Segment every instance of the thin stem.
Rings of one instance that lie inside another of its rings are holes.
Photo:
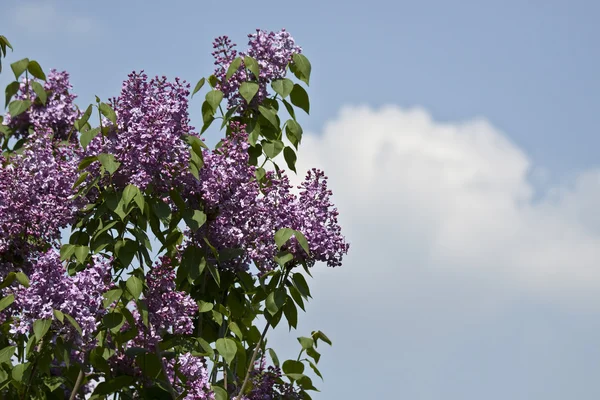
[[[82,365],[73,389],[69,398],[69,400],[75,400],[78,391],[80,387],[84,377],[84,369]]]
[[[262,333],[261,337],[256,345],[252,356],[250,362],[247,372],[239,392],[238,395],[233,400],[239,400],[241,395],[243,394],[244,390],[248,383],[250,375],[253,369],[256,358],[261,345],[265,337],[267,332],[270,324],[269,320],[267,323]]]
[[[155,351],[161,362],[161,365],[162,371],[166,379],[165,381],[167,385],[167,387],[171,395],[174,400],[177,398],[177,394],[171,383],[168,378],[167,372],[167,368],[164,360],[161,355],[161,352],[158,343],[157,343],[155,347]]]

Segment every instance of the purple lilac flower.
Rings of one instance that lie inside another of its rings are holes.
[[[117,115],[117,128],[107,137],[97,136],[87,148],[87,155],[95,155],[101,153],[111,153],[121,165],[112,180],[121,186],[131,183],[143,190],[152,185],[157,191],[164,193],[181,184],[188,171],[190,154],[189,147],[184,140],[184,135],[193,133],[193,127],[189,126],[188,106],[189,84],[176,78],[174,83],[168,82],[165,77],[157,77],[148,81],[147,74],[133,72],[123,84],[120,96],[112,100],[113,107]]]
[[[77,96],[69,92],[72,88],[69,79],[69,74],[66,72],[59,72],[53,69],[48,75],[43,87],[49,94],[45,104],[34,100],[38,98],[31,86],[31,82],[36,80],[29,80],[29,86],[24,79],[16,96],[17,100],[30,99],[33,103],[30,109],[14,118],[7,114],[4,124],[9,126],[13,130],[15,138],[27,137],[29,133],[29,127],[32,126],[37,130],[44,130],[51,129],[54,134],[54,138],[59,141],[67,140],[73,129],[74,122],[79,117],[79,112],[73,102]],[[72,140],[76,140],[76,135],[71,135]]]
[[[298,391],[294,388],[292,384],[284,382],[281,378],[282,374],[280,367],[270,366],[267,368],[264,356],[255,368],[251,373],[251,389],[249,393],[241,397],[240,400],[299,400],[303,398]]]
[[[186,392],[185,397],[178,397],[184,400],[214,400],[214,392],[212,392],[208,372],[204,358],[192,356],[190,353],[185,353],[178,356],[176,364],[173,359],[167,362],[167,376],[170,381],[174,382],[173,387],[180,395]],[[177,368],[178,376],[175,376],[175,370]],[[179,376],[185,377],[182,382]]]
[[[242,111],[247,104],[238,91],[241,83],[250,79],[258,81],[259,89],[251,104],[254,107],[261,103],[267,96],[268,84],[274,80],[285,77],[287,65],[292,59],[293,54],[301,53],[301,48],[295,45],[295,41],[289,33],[284,29],[278,32],[268,32],[257,29],[256,33],[247,35],[249,39],[247,52],[238,53],[242,57],[248,55],[257,60],[259,67],[259,77],[248,76],[243,62],[237,72],[227,81],[226,76],[228,68],[238,54],[230,40],[227,36],[217,37],[213,43],[215,63],[216,67],[214,74],[220,81],[216,88],[223,92],[228,101],[229,108],[239,106]]]
[[[254,177],[255,167],[248,165],[248,143],[244,125],[234,122],[231,126],[231,135],[223,141],[223,145],[217,150],[204,153],[205,164],[194,192],[200,193],[205,212],[209,217],[206,225],[195,234],[195,242],[203,247],[203,237],[207,237],[212,246],[218,249],[235,248],[244,250],[244,254],[221,265],[221,267],[246,270],[252,262],[262,271],[267,271],[277,266],[274,260],[277,250],[273,237],[279,229],[285,227],[298,230],[306,236],[311,254],[309,258],[293,238],[287,246],[298,262],[305,261],[310,267],[317,261],[323,261],[333,267],[341,265],[341,261],[348,248],[337,220],[338,213],[330,200],[331,192],[327,187],[327,180],[322,172],[315,170],[309,172],[298,196],[292,194],[288,178],[284,174],[279,179],[271,172],[267,174],[267,184],[261,189]]]
[[[65,227],[74,220],[75,214],[81,205],[81,200],[72,200],[72,186],[78,175],[77,167],[79,158],[74,146],[55,145],[52,141],[51,134],[47,131],[42,133],[36,133],[26,145],[23,153],[2,159],[2,165],[0,169],[0,257],[3,261],[0,265],[0,276],[13,269],[21,267],[27,260],[29,252],[43,248],[60,238],[60,229]]]
[[[93,257],[93,263],[84,270],[72,276],[68,276],[57,251],[53,249],[40,256],[33,266],[33,271],[30,277],[30,284],[28,288],[20,287],[14,290],[15,298],[14,307],[15,313],[11,333],[24,334],[30,332],[35,320],[40,319],[49,319],[53,320],[52,326],[57,334],[65,334],[79,345],[81,351],[94,344],[94,334],[101,318],[107,312],[102,308],[103,294],[110,288],[110,276],[111,266],[109,261],[102,259],[98,256]],[[57,310],[74,318],[81,328],[81,335],[65,320],[63,324],[56,319],[53,310]]]

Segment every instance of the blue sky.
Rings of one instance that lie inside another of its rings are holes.
[[[247,34],[258,28],[273,30],[287,27],[312,62],[311,115],[301,122],[309,132],[299,154],[302,168],[318,165],[328,172],[352,249],[345,266],[334,270],[315,268],[314,300],[299,327],[298,336],[320,328],[334,339],[334,348],[323,350],[322,368],[325,378],[315,399],[562,399],[596,399],[600,394],[600,347],[597,336],[600,331],[600,218],[596,209],[600,199],[597,120],[600,99],[598,43],[600,4],[590,1],[476,1],[262,2],[216,1],[128,2],[26,1],[3,1],[0,28],[16,47],[8,62],[28,56],[45,66],[68,70],[81,104],[92,102],[94,93],[104,98],[116,95],[126,74],[135,69],[195,81],[212,71],[211,44],[213,37],[226,34],[243,47]],[[291,355],[295,350],[294,337],[280,330],[271,339]],[[200,99],[192,102],[192,119],[199,122]],[[8,83],[7,74],[1,75],[0,86]]]

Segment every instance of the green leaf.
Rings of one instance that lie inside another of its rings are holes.
[[[9,103],[11,98],[17,93],[18,93],[20,86],[19,82],[15,81],[13,81],[6,86],[5,93],[5,108]]]
[[[27,276],[22,272],[17,272],[15,275],[16,280],[22,285],[27,288],[30,286],[30,282]]]
[[[207,217],[205,213],[201,211],[197,210],[186,210],[184,217],[184,220],[190,229],[194,232],[198,230],[199,228],[203,226],[207,219]]]
[[[52,376],[44,376],[43,379],[44,385],[52,392],[59,388],[60,387],[65,384],[65,380],[64,377]]]
[[[245,56],[244,61],[245,66],[254,76],[256,80],[258,78],[260,74],[260,70],[258,62],[254,58],[249,56]]]
[[[132,295],[135,299],[138,299],[143,290],[143,284],[142,280],[141,280],[135,276],[130,276],[126,282],[126,286],[128,290]]]
[[[304,371],[304,365],[302,362],[293,360],[286,360],[283,364],[282,368],[285,374],[302,374]]]
[[[226,391],[222,387],[215,385],[211,385],[211,388],[214,393],[215,397],[215,400],[230,400],[228,395]]]
[[[11,285],[14,281],[16,277],[16,273],[14,272],[9,272],[4,279],[3,279],[1,284],[0,285],[0,289],[6,288],[7,287]]]
[[[312,338],[304,337],[298,337],[297,339],[301,345],[304,350],[306,350],[313,347],[314,345],[314,341]]]
[[[40,341],[45,335],[48,331],[51,325],[52,321],[51,319],[37,319],[33,324],[33,329],[37,340]]]
[[[229,324],[229,328],[231,332],[233,332],[241,341],[243,338],[243,334],[236,322],[230,322]]]
[[[10,361],[16,349],[16,346],[8,346],[0,350],[0,363],[4,363]]]
[[[118,288],[114,289],[112,289],[103,294],[103,298],[104,296],[103,304],[104,308],[107,308],[120,298],[122,296],[123,290]]]
[[[315,360],[315,364],[316,362],[317,364],[320,359],[321,355],[313,348],[307,348],[306,351],[307,355],[311,357]]]
[[[85,246],[76,246],[75,249],[74,253],[78,262],[81,264],[83,264],[89,253],[89,247]]]
[[[29,365],[29,362],[27,362],[23,364],[19,364],[13,367],[11,374],[12,377],[15,381],[20,382],[22,381],[23,377],[25,371]]]
[[[193,98],[194,94],[195,94],[202,88],[205,83],[205,78],[201,78],[196,85],[192,93],[191,97]]]
[[[99,383],[93,393],[92,398],[95,398],[94,395],[98,395],[102,396],[114,393],[123,388],[130,386],[132,384],[134,377],[125,375],[121,375],[103,382]]]
[[[70,315],[65,313],[64,316],[77,331],[81,336],[82,334],[82,330],[80,326],[76,320],[71,316]]]
[[[10,294],[0,299],[0,311],[4,310],[5,309],[13,303],[15,298],[14,299],[14,294]]]
[[[47,100],[47,93],[43,87],[39,82],[35,81],[34,80],[31,84],[34,91],[37,96],[40,100],[43,105],[45,105]]]
[[[293,89],[290,95],[290,99],[293,104],[303,110],[308,114],[310,109],[310,104],[308,95],[304,88],[297,84],[295,84]]]
[[[242,60],[240,57],[236,57],[231,63],[226,73],[226,81],[228,81],[238,70],[241,64]]]
[[[292,286],[290,287],[289,288],[290,294],[293,299],[298,306],[304,311],[305,311],[304,302],[301,295],[296,287]]]
[[[286,135],[288,139],[297,149],[300,142],[301,142],[303,131],[300,125],[295,121],[295,120],[291,119],[286,122]]]
[[[88,121],[90,117],[93,110],[93,106],[91,103],[87,108],[85,112],[83,114],[75,123],[75,127],[77,130],[81,130]]]
[[[55,309],[53,310],[53,314],[57,320],[58,320],[62,323],[64,323],[64,313],[59,310]]]
[[[112,175],[119,167],[121,165],[120,162],[116,161],[115,157],[111,154],[102,153],[97,155],[97,157],[100,162],[107,172]]]
[[[115,112],[110,105],[109,105],[105,103],[100,103],[99,107],[99,111],[115,125],[117,121],[117,117]]]
[[[68,259],[74,254],[76,246],[72,244],[66,244],[61,246],[60,253],[60,260],[63,261]]]
[[[115,252],[123,267],[128,267],[134,257],[136,252],[137,252],[138,248],[137,242],[128,239],[118,241],[115,245]]]
[[[234,358],[237,351],[237,346],[234,340],[229,338],[221,338],[216,341],[216,348],[219,353],[225,360],[230,365]]]
[[[32,104],[30,100],[15,100],[9,104],[9,112],[11,116],[13,118],[28,110],[31,105]]]
[[[109,329],[113,331],[117,331],[122,326],[125,321],[123,314],[116,312],[112,312],[103,316],[102,320],[105,326]]]
[[[284,147],[284,143],[282,141],[278,140],[273,140],[275,141],[263,141],[262,143],[262,147],[264,151],[264,152],[269,158],[273,159],[282,151]]]
[[[198,300],[198,312],[201,313],[207,312],[212,310],[214,306],[212,303],[201,301],[203,300]]]
[[[205,97],[207,102],[211,108],[213,113],[217,111],[220,104],[223,98],[223,93],[219,90],[213,90],[209,92],[208,92]]]
[[[274,365],[278,367],[280,366],[280,363],[276,353],[273,348],[268,348],[269,354],[272,360]]]
[[[206,266],[208,269],[211,275],[217,284],[219,287],[221,283],[220,279],[220,275],[217,269],[211,263],[207,263]]]
[[[288,322],[290,330],[292,327],[296,329],[298,319],[296,306],[290,297],[290,301],[287,301],[284,306],[283,309],[284,314]]]
[[[123,191],[122,198],[123,203],[123,207],[126,208],[131,202],[134,198],[140,194],[139,188],[136,186],[132,184],[128,184]],[[141,208],[142,212],[143,210],[143,205]]]
[[[246,101],[249,104],[259,90],[259,86],[257,83],[253,82],[243,82],[241,83],[239,91],[241,95]]]
[[[309,257],[310,255],[309,245],[305,236],[299,231],[295,231],[295,236],[300,245]]]
[[[292,57],[294,67],[293,71],[297,78],[309,85],[309,83],[311,72],[311,65],[308,59],[304,55],[300,54],[293,54]]]
[[[259,110],[260,114],[264,116],[274,127],[279,128],[279,123],[277,118],[277,114],[273,110],[261,105],[259,105]]]
[[[280,250],[282,246],[293,236],[295,232],[293,229],[287,228],[280,228],[275,234],[275,243]]]
[[[294,273],[292,277],[295,286],[303,297],[306,298],[311,297],[309,287],[304,277],[301,273]]]
[[[28,58],[24,58],[24,59],[18,61],[11,64],[11,69],[12,69],[16,79],[18,80],[21,75],[26,71],[29,63],[29,59]]]
[[[332,344],[331,340],[321,331],[314,331],[313,333],[312,331],[312,336],[315,341],[315,345],[316,344],[318,339],[320,339],[331,346]]]
[[[285,304],[286,300],[286,293],[285,289],[281,288],[277,288],[275,291],[270,293],[267,297],[266,302],[266,306],[267,310],[271,315],[275,315],[280,308]]]
[[[40,65],[37,61],[31,60],[28,64],[27,68],[30,74],[36,78],[46,81],[46,76],[41,66]]]
[[[284,157],[288,166],[292,171],[296,172],[295,164],[297,159],[296,155],[293,149],[289,147],[285,147],[283,153],[284,151]]]
[[[271,85],[274,91],[279,94],[282,98],[289,96],[294,86],[294,84],[292,80],[285,78],[281,78],[283,79],[277,79],[273,81]]]
[[[295,120],[296,118],[295,112],[293,107],[289,102],[284,99],[281,99],[287,111],[291,117]]]

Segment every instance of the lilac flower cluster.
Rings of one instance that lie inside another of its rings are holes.
[[[73,102],[77,96],[69,92],[72,88],[69,79],[69,74],[65,71],[59,72],[53,69],[48,75],[43,87],[48,94],[45,105],[36,100],[38,96],[31,87],[31,82],[36,80],[23,81],[16,96],[17,100],[30,99],[33,104],[27,111],[12,119],[9,113],[3,123],[13,130],[15,138],[27,137],[31,126],[36,130],[44,130],[51,129],[54,134],[54,138],[59,141],[66,140],[70,134],[73,140],[76,140],[76,135],[71,135],[75,121],[79,116],[79,112]]]
[[[120,96],[114,99],[112,104],[117,116],[117,126],[108,137],[97,136],[87,148],[87,155],[96,155],[100,153],[110,153],[122,164],[112,180],[123,187],[130,183],[143,190],[151,185],[160,192],[166,193],[174,187],[182,183],[182,176],[186,175],[189,164],[189,147],[184,140],[184,135],[193,133],[193,127],[189,126],[188,106],[189,84],[176,78],[175,82],[168,82],[165,77],[156,77],[148,81],[147,74],[132,72],[123,84]]]
[[[94,344],[94,334],[101,318],[106,312],[102,306],[103,295],[111,285],[110,278],[111,265],[109,261],[95,256],[92,264],[82,271],[72,276],[68,276],[57,251],[52,249],[41,255],[34,264],[28,288],[20,287],[14,290],[15,300],[13,307],[14,312],[11,333],[15,334],[26,334],[30,332],[35,320],[40,319],[53,319],[52,327],[57,334],[63,334],[67,337],[75,340],[82,351]],[[66,319],[62,322],[58,321],[52,310],[57,310],[74,318],[81,328],[81,336]]]
[[[249,393],[241,397],[240,400],[299,400],[303,398],[298,391],[294,388],[292,384],[284,382],[281,378],[282,373],[280,368],[272,366],[266,367],[266,361],[264,357],[258,362],[258,367],[251,372],[251,389]]]
[[[177,356],[177,363],[174,359],[167,363],[167,378],[174,383],[173,387],[180,395],[185,393],[185,397],[177,397],[184,400],[214,400],[215,396],[211,389],[208,372],[204,358],[193,356],[189,353],[185,353]],[[174,373],[177,369],[177,375]],[[183,382],[180,377],[184,378]]]
[[[175,279],[175,270],[169,257],[161,257],[159,262],[151,269],[147,276],[146,281],[148,288],[145,296],[149,314],[149,322],[155,330],[157,334],[161,335],[167,332],[174,334],[191,334],[194,328],[193,319],[199,309],[194,301],[187,293],[176,290]]]
[[[4,159],[0,171],[0,257],[3,261],[0,265],[0,277],[12,269],[19,268],[28,259],[30,251],[39,250],[60,237],[60,230],[73,221],[76,213],[81,204],[81,200],[72,200],[72,186],[78,175],[77,168],[79,156],[73,146],[54,145],[50,131],[33,134],[22,153]]]
[[[176,290],[175,277],[175,271],[171,260],[165,256],[160,259],[147,274],[146,281],[148,288],[144,296],[148,314],[148,325],[144,325],[141,313],[133,303],[132,315],[133,315],[138,333],[132,340],[128,342],[127,347],[137,347],[146,349],[153,352],[165,333],[180,335],[192,334],[194,329],[193,322],[198,310],[197,304],[187,293]],[[134,364],[134,359],[119,351],[109,360],[115,369],[127,373],[139,373]],[[124,333],[132,327],[126,322],[121,329]]]
[[[295,41],[289,33],[283,29],[278,32],[268,32],[257,29],[256,33],[247,35],[249,39],[247,52],[238,53],[242,57],[247,55],[255,59],[259,66],[259,77],[247,73],[243,61],[237,72],[228,80],[226,78],[227,70],[238,54],[234,48],[235,46],[227,36],[217,37],[213,43],[214,52],[212,54],[215,59],[216,68],[213,74],[220,80],[217,88],[223,92],[228,101],[229,108],[239,105],[241,110],[246,106],[246,102],[238,92],[241,83],[250,80],[257,81],[260,89],[252,101],[251,106],[255,107],[267,97],[268,84],[274,80],[285,77],[287,65],[292,59],[293,54],[301,53],[301,48],[295,45]]]
[[[254,177],[255,167],[248,165],[248,141],[244,126],[234,122],[231,126],[231,135],[224,140],[221,148],[212,152],[206,152],[204,156],[205,164],[195,191],[199,193],[209,219],[203,228],[196,233],[196,244],[203,246],[203,237],[207,237],[210,243],[218,249],[233,248],[243,249],[245,254],[221,266],[236,269],[247,269],[252,262],[262,271],[267,271],[277,266],[274,260],[277,250],[273,237],[279,229],[285,227],[298,230],[306,236],[311,254],[307,256],[295,240],[291,240],[287,248],[295,257],[297,262],[305,262],[311,266],[317,261],[323,261],[332,267],[341,265],[341,261],[349,246],[342,235],[337,219],[338,212],[330,201],[331,192],[327,187],[327,180],[322,172],[315,170],[309,172],[298,196],[292,194],[288,178],[284,175],[279,179],[272,173],[267,174],[267,185],[261,189]]]

